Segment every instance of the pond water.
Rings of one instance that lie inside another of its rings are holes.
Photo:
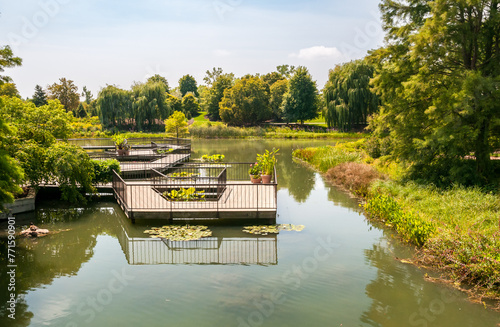
[[[468,301],[464,295],[444,285],[424,281],[425,271],[394,259],[411,257],[413,249],[400,243],[391,231],[366,221],[356,200],[334,187],[327,185],[319,174],[292,160],[291,153],[294,148],[329,143],[325,141],[270,140],[266,141],[227,140],[193,141],[193,159],[204,154],[223,153],[228,161],[254,161],[255,155],[273,147],[280,148],[278,167],[278,224],[306,225],[303,231],[283,231],[276,235],[257,236],[244,233],[238,224],[210,223],[213,236],[203,241],[179,242],[164,242],[147,238],[143,232],[151,227],[165,225],[160,221],[131,223],[111,198],[79,207],[71,207],[55,202],[38,202],[36,212],[15,217],[18,229],[32,221],[40,227],[60,232],[37,240],[18,239],[15,256],[16,271],[15,286],[19,297],[14,320],[8,318],[9,283],[6,232],[0,239],[2,253],[0,270],[1,288],[0,326],[309,326],[499,326],[500,315]]]

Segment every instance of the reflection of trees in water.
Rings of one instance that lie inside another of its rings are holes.
[[[225,162],[255,162],[257,153],[263,153],[266,149],[270,150],[274,148],[280,149],[277,157],[278,189],[288,189],[289,192],[297,202],[305,202],[314,188],[315,180],[315,172],[311,169],[299,163],[294,162],[292,158],[292,150],[302,146],[296,145],[292,141],[282,140],[211,140],[209,141],[197,141],[193,146],[193,151],[192,158],[198,158],[204,154],[211,154],[220,153],[226,156]]]
[[[465,295],[445,285],[431,283],[424,279],[422,273],[413,265],[401,263],[394,259],[396,255],[405,257],[411,255],[405,246],[407,253],[401,254],[391,252],[401,250],[390,244],[374,244],[372,249],[365,250],[365,256],[370,265],[377,269],[377,276],[366,287],[366,294],[373,300],[371,306],[361,315],[360,320],[367,325],[372,326],[397,327],[406,326],[496,326],[499,322],[498,313],[486,310],[479,304],[466,303]]]
[[[29,290],[51,284],[54,279],[59,277],[76,275],[83,264],[91,259],[98,235],[104,232],[111,234],[116,234],[109,218],[117,218],[96,207],[86,209],[59,209],[47,208],[36,211],[35,223],[40,227],[55,231],[62,229],[70,229],[69,231],[65,231],[39,238],[17,238],[15,260],[16,266],[16,294],[20,295],[20,300],[16,305],[16,321],[6,318],[9,313],[5,305],[10,292],[0,291],[0,326],[28,326],[33,315],[28,311],[28,307],[22,296]],[[9,280],[7,264],[1,260],[0,277],[2,290],[7,290]],[[1,253],[7,253],[7,238],[0,238]]]
[[[355,199],[353,199],[347,191],[344,191],[333,185],[332,186],[328,181],[326,185],[330,185],[328,189],[328,200],[333,202],[335,205],[340,206],[347,208],[352,209],[357,212],[361,212],[363,210],[359,206],[359,202]]]
[[[407,325],[408,319],[408,308],[414,308],[417,310],[419,303],[419,293],[422,286],[421,283],[415,284],[415,279],[411,277],[410,266],[395,264],[394,254],[389,251],[385,245],[378,244],[374,244],[372,249],[365,250],[365,255],[371,266],[377,268],[377,277],[368,284],[366,288],[366,293],[373,301],[368,311],[364,312],[360,319],[364,323],[366,323],[371,326],[382,326],[386,327]],[[400,308],[404,304],[406,308]]]

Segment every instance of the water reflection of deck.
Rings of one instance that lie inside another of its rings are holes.
[[[120,244],[129,264],[134,265],[179,264],[207,264],[211,265],[222,264],[265,265],[273,265],[277,264],[277,236],[273,235],[254,237],[250,235],[247,237],[235,237],[233,234],[228,237],[222,236],[215,236],[193,241],[172,241],[152,238],[130,237],[122,225],[122,229],[118,236]]]

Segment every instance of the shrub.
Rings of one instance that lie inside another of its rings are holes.
[[[327,178],[335,183],[340,185],[354,193],[361,196],[365,196],[368,194],[369,186],[373,181],[381,178],[381,176],[375,169],[368,165],[353,162],[339,164],[335,167],[328,170],[326,174]]]
[[[370,217],[381,219],[386,225],[394,227],[398,233],[405,241],[413,243],[418,246],[423,246],[434,233],[435,229],[434,225],[411,212],[405,212],[392,197],[384,195],[379,195],[368,200],[364,207],[364,208]]]
[[[114,159],[108,160],[92,160],[93,167],[94,173],[94,177],[92,180],[92,184],[97,184],[101,183],[104,184],[112,182],[113,176],[112,170],[115,170],[118,174],[120,171],[120,163]]]

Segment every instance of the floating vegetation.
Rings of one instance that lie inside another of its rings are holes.
[[[203,226],[199,225],[195,226],[185,225],[187,226],[173,225],[168,225],[161,227],[152,227],[151,230],[145,230],[144,233],[149,235],[153,238],[161,238],[168,239],[172,241],[187,241],[196,240],[200,239],[204,237],[208,237],[212,235],[212,231],[209,230],[207,226]]]
[[[181,172],[176,172],[168,175],[170,177],[196,177],[199,175],[195,173]]]
[[[193,187],[186,189],[181,187],[179,190],[173,190],[170,192],[164,192],[163,195],[165,197],[172,201],[203,201],[205,197],[204,192],[204,190],[197,190]]]
[[[171,153],[176,149],[172,148],[169,148],[165,149],[158,149],[157,152],[159,154],[166,154]]]
[[[278,234],[281,231],[295,231],[300,232],[306,227],[303,225],[281,224],[278,224],[276,225],[268,225],[252,226],[248,226],[243,228],[243,232],[258,235]]]

